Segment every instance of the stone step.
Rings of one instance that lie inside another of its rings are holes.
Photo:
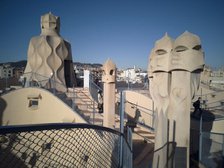
[[[89,96],[91,94],[88,92],[75,92],[75,95],[85,96]]]
[[[76,113],[77,111],[84,119],[84,121],[85,119],[88,123],[91,117],[87,115],[84,114],[80,109],[76,109]]]
[[[75,102],[76,105],[93,105],[93,102],[89,101],[77,100]]]
[[[93,114],[93,112],[97,112],[98,114],[98,108],[95,106],[94,108],[93,105],[80,104],[76,104],[76,106],[80,109],[92,112]]]
[[[92,124],[94,120],[94,124],[97,125],[103,125],[103,119],[99,118],[93,118],[95,119],[91,118],[90,118],[89,122],[90,121]]]
[[[138,125],[135,129],[134,127],[133,139],[140,139],[148,141],[151,143],[154,143],[155,138],[155,134],[146,128],[143,127]]]

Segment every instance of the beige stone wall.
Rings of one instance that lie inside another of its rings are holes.
[[[221,120],[216,120],[213,122],[211,132],[215,133],[224,134],[224,120],[223,119]],[[224,142],[219,142],[222,143]]]
[[[132,117],[136,116],[135,115],[136,107],[140,109],[141,115],[139,119],[139,122],[142,122],[146,124],[147,125],[152,126],[153,122],[152,113],[153,115],[153,102],[151,98],[144,95],[140,93],[134,91],[128,90],[129,91],[125,91],[125,101],[126,99],[125,108],[125,112]],[[131,103],[128,103],[129,102]]]
[[[22,89],[18,89],[0,97],[0,125],[13,125],[28,124],[51,123],[72,123],[70,122],[77,123],[86,123],[84,119],[77,113],[75,112],[68,106],[57,97],[51,93],[43,89],[37,88],[24,88]],[[34,100],[34,105],[30,105],[32,100]],[[38,105],[36,105],[35,101],[38,101]]]

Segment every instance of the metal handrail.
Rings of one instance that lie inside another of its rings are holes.
[[[142,106],[136,104],[126,100],[125,103],[128,103],[135,106],[133,107],[137,109],[141,112],[143,112],[143,113],[152,117],[152,125],[148,125],[139,121],[136,121],[136,123],[149,129],[154,131],[155,128],[153,127],[154,123],[155,117],[154,111],[146,108]],[[125,114],[127,114],[126,111]],[[151,111],[151,115],[150,113]]]
[[[0,134],[17,133],[23,132],[28,131],[26,132],[33,131],[38,131],[55,129],[57,130],[64,129],[81,128],[92,129],[105,131],[110,132],[117,135],[125,137],[124,136],[124,134],[114,129],[108,128],[110,127],[105,127],[97,125],[88,124],[82,123],[51,123],[47,124],[41,124],[23,125],[3,126],[0,126]],[[126,143],[127,143],[130,150],[132,153],[132,150],[129,144],[128,143],[126,138],[124,138]]]
[[[208,134],[219,135],[224,136],[224,133],[219,133],[211,132],[203,131],[204,134]]]
[[[57,131],[64,131],[62,132],[68,131],[77,132],[73,130],[76,129],[83,129],[83,135],[84,139],[81,140],[85,140],[84,132],[85,134],[87,130],[90,130],[87,134],[91,133],[91,130],[97,130],[94,133],[98,134],[100,139],[104,137],[104,132],[108,132],[105,135],[108,135],[108,133],[112,133],[111,137],[115,137],[115,135],[118,136],[118,139],[122,139],[122,143],[119,144],[119,142],[115,140],[116,141],[110,140],[112,141],[107,143],[115,143],[116,143],[114,148],[115,150],[117,146],[119,150],[125,149],[124,150],[125,153],[121,153],[120,157],[124,156],[124,158],[128,158],[128,160],[122,160],[122,166],[127,166],[131,168],[132,162],[132,157],[133,151],[131,146],[128,142],[124,135],[120,132],[116,130],[107,127],[97,126],[99,125],[84,124],[78,123],[80,124],[66,123],[51,123],[49,124],[37,124],[33,125],[1,126],[0,129],[0,137],[2,141],[0,143],[2,143],[6,144],[5,148],[8,149],[7,139],[8,140],[13,141],[15,145],[13,149],[19,154],[18,157],[22,156],[20,154],[23,152],[24,148],[28,148],[25,144],[21,144],[18,140],[26,141],[30,141],[32,140],[28,138],[33,135],[33,138],[39,134],[47,136],[54,135],[52,134],[46,134],[46,131],[54,132]],[[42,145],[38,143],[39,144],[34,144],[35,146],[29,149],[31,150],[33,149],[35,154],[36,153],[37,153],[41,155],[46,156],[43,152],[45,142]],[[81,146],[82,142],[76,143],[77,141],[73,141],[69,140],[69,142],[73,142],[71,144],[71,145],[75,143],[79,146]],[[34,147],[42,149],[42,152],[38,153],[38,152],[34,150]],[[94,140],[92,139],[86,139],[86,141],[89,141],[93,144],[95,144]],[[8,157],[5,152],[0,158],[7,157]],[[108,146],[104,145],[100,147],[105,148],[105,152]],[[23,137],[21,138],[16,140],[16,138],[14,141],[13,137]],[[63,150],[66,148],[71,147],[65,144]],[[108,142],[104,140],[103,141],[99,141],[99,143],[104,142],[102,143],[106,143]],[[53,142],[49,142],[46,144],[50,144],[50,148],[52,147],[51,143]],[[30,164],[30,162],[24,162],[24,166],[26,164]],[[77,131],[78,134],[81,135],[81,131]],[[28,157],[32,156],[32,152],[31,154],[30,152]],[[55,149],[60,150],[61,148],[60,149],[55,146]],[[46,164],[45,161],[40,161],[44,164]],[[69,136],[68,132],[64,134]],[[53,149],[52,154],[55,154]],[[50,160],[48,164],[53,161],[51,160]],[[30,136],[25,137],[26,134]],[[73,133],[71,137],[75,136],[74,135]],[[61,139],[63,137],[59,135]],[[88,135],[89,138],[92,135]],[[56,141],[60,143],[60,140]],[[48,160],[52,158],[48,157]],[[44,142],[45,137],[42,141]],[[111,162],[112,160],[114,158],[111,158]],[[14,165],[17,162],[15,161]],[[50,137],[51,139],[54,137]],[[65,154],[69,155],[69,153]],[[35,143],[34,141],[31,142]],[[116,163],[119,163],[119,159],[118,162]],[[40,138],[44,136],[39,137]],[[11,139],[9,138],[12,137]],[[56,155],[59,156],[61,155]]]
[[[90,100],[91,104],[87,104],[86,107],[88,108],[89,107],[93,109],[92,114],[93,112],[93,119],[92,124],[96,123],[95,122],[95,113],[96,111],[95,106],[96,102],[89,97],[86,93],[81,90],[78,91],[83,94],[84,94],[87,99]]]
[[[55,130],[63,129],[80,128],[94,129],[106,131],[119,135],[124,136],[118,131],[107,127],[103,127],[101,126],[88,124],[82,123],[50,123],[48,124],[40,124],[22,125],[4,126],[0,126],[0,134],[15,133],[17,133],[27,131],[37,131],[44,130],[57,129]]]
[[[54,75],[53,75],[49,77],[43,75],[35,72],[27,72],[22,75],[32,74],[31,75],[30,79],[27,81],[25,82],[31,82],[33,77],[32,76],[35,75],[45,78],[45,80],[37,81],[35,82],[39,83],[43,81],[47,81],[51,80],[49,81],[56,83],[54,84],[60,85],[66,88],[67,88],[67,86],[59,82],[54,79]]]
[[[147,111],[153,112],[153,110],[151,110],[142,106],[139,105],[126,100],[125,103],[127,103],[131,104],[135,106],[135,108],[137,108],[142,111],[142,112],[147,114],[149,115],[152,115],[153,117],[153,114],[149,114],[148,113]]]

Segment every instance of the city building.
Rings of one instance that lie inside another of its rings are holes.
[[[142,83],[144,82],[144,78],[147,76],[147,72],[142,70],[141,68],[137,68],[134,66],[133,68],[129,68],[122,70],[118,70],[117,79],[119,81],[125,81],[131,83]]]
[[[217,89],[219,89],[224,90],[224,68],[215,68],[213,71],[211,67],[207,66],[205,66],[201,76],[201,82],[209,86],[210,87]]]
[[[13,77],[13,70],[14,68],[9,65],[11,64],[4,64],[0,66],[0,78],[8,78]]]

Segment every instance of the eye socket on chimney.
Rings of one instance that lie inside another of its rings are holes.
[[[192,48],[192,49],[197,50],[201,50],[201,45],[197,45]]]
[[[110,75],[113,75],[113,70],[110,70]]]
[[[156,54],[161,55],[163,55],[167,53],[167,51],[163,49],[158,49],[157,51],[156,49]]]
[[[176,52],[182,52],[188,50],[188,48],[184,46],[177,46],[175,49]]]

